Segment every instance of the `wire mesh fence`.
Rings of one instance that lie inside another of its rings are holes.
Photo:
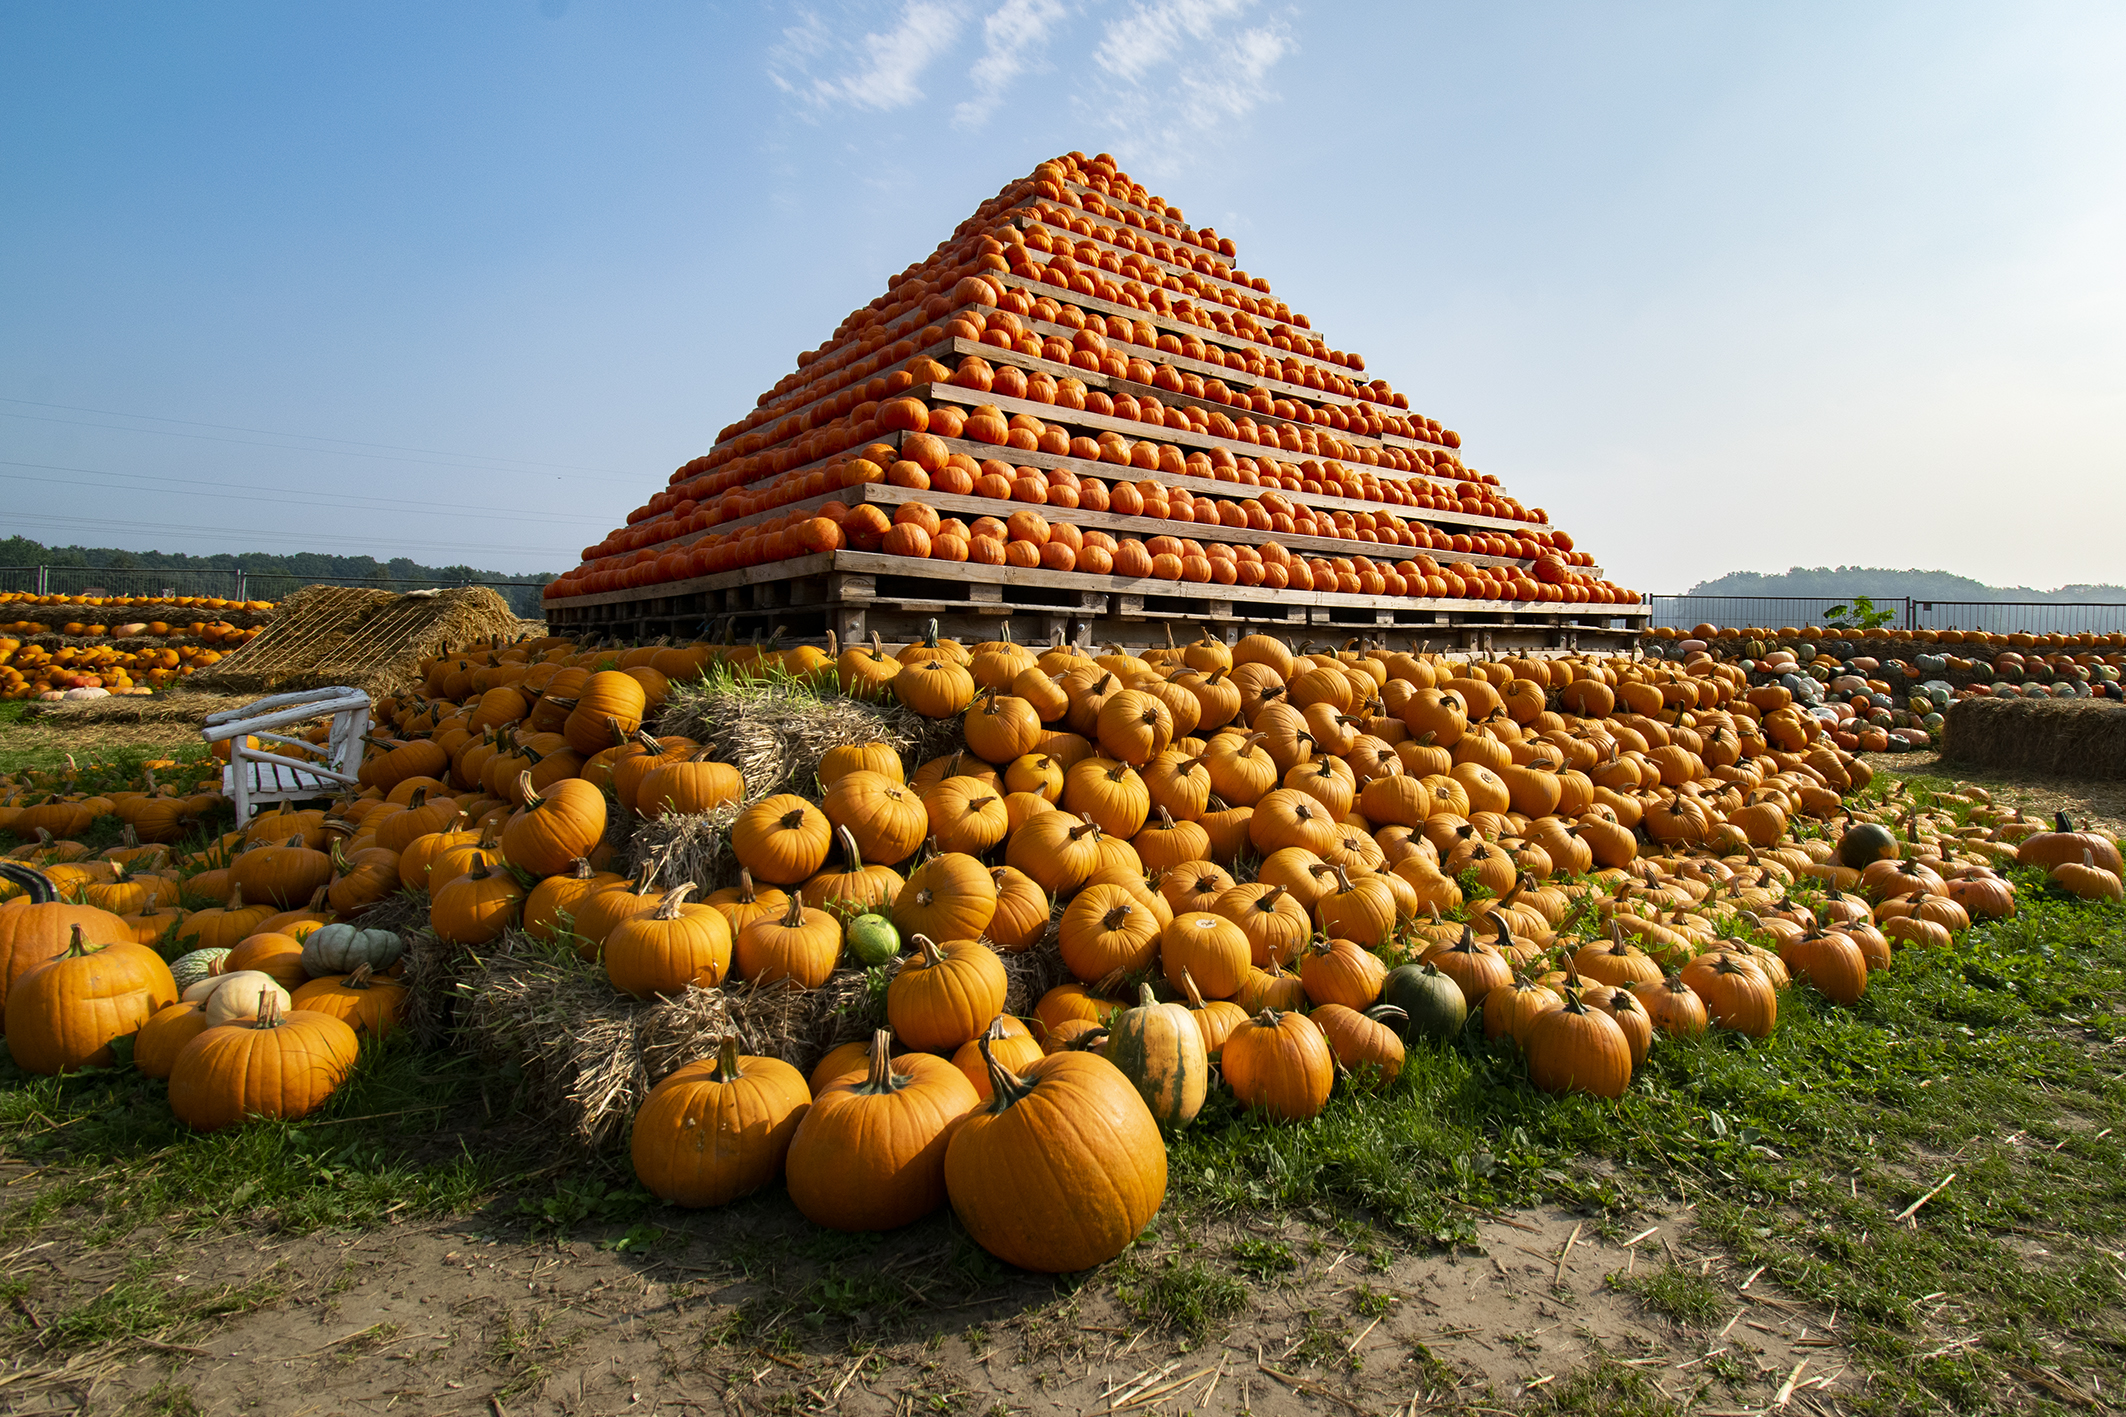
[[[1975,630],[1993,633],[2068,634],[2126,633],[2126,603],[2045,601],[1934,601],[1911,597],[1879,597],[1870,601],[1878,625],[1892,629]],[[1651,625],[1689,629],[1705,623],[1722,628],[1786,629],[1839,624],[1858,627],[1855,596],[1771,597],[1684,595],[1650,595]]]
[[[519,618],[540,619],[542,582],[518,580],[416,580],[387,577],[332,577],[237,569],[184,570],[67,566],[0,566],[0,593],[108,597],[194,597],[277,602],[309,585],[381,588],[400,593],[421,589],[481,585],[496,589]]]

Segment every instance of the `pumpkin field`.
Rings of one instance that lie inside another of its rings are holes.
[[[1237,248],[1098,156],[1070,153],[1005,186],[545,589],[544,633],[457,635],[367,685],[364,749],[346,791],[237,818],[218,745],[191,737],[234,685],[292,673],[244,642],[300,628],[131,618],[138,606],[13,597],[0,695],[51,716],[0,719],[0,1406],[12,1411],[892,1412],[1845,1413],[2112,1408],[2124,1388],[2126,899],[2116,819],[2072,782],[1971,781],[1929,755],[1970,699],[2115,699],[2126,638],[1796,627],[1664,627],[1566,531],[1469,464],[1463,441],[1236,266]],[[162,725],[64,742],[67,713],[152,700]],[[338,738],[319,720],[235,752],[306,765]],[[413,600],[374,592],[347,625],[378,624]]]

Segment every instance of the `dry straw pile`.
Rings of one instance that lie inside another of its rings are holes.
[[[404,691],[420,683],[420,660],[483,640],[506,639],[517,633],[519,622],[504,600],[490,588],[472,587],[400,595],[384,590],[312,585],[282,601],[267,631],[195,678],[201,687],[220,691],[262,693],[345,684],[379,694]]]

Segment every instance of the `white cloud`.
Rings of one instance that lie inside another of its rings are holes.
[[[1289,23],[1259,0],[904,0],[875,2],[860,9],[801,9],[766,56],[769,78],[792,100],[815,115],[839,108],[883,113],[925,103],[924,79],[978,28],[982,45],[953,96],[951,122],[963,130],[981,130],[1002,108],[1014,87],[1061,66],[1078,77],[1065,89],[1072,118],[1082,128],[1113,135],[1106,144],[1151,176],[1179,172],[1210,136],[1278,96],[1270,80],[1277,65],[1298,50]],[[1099,29],[1071,59],[1048,57],[1078,12],[1104,9]]]
[[[1256,8],[1256,0],[1151,0],[1108,22],[1092,58],[1109,80],[1092,110],[1095,120],[1118,133],[1117,153],[1152,176],[1177,172],[1208,130],[1240,118],[1277,95],[1266,80],[1277,63],[1298,49],[1288,26],[1279,18],[1237,28],[1234,24]]]
[[[896,25],[882,33],[866,33],[856,41],[840,41],[816,12],[804,12],[800,23],[784,30],[782,42],[769,53],[769,77],[785,92],[818,109],[841,103],[882,112],[910,106],[925,97],[918,83],[924,71],[956,42],[966,18],[957,0],[905,0]],[[816,77],[814,68],[830,68],[841,77]]]
[[[1069,13],[1059,0],[1004,0],[984,21],[985,52],[968,73],[976,95],[956,107],[954,121],[960,127],[979,127],[996,110],[1008,86],[1031,66],[1034,57]]]
[[[1094,57],[1098,64],[1126,82],[1137,83],[1152,69],[1167,61],[1187,38],[1203,43],[1212,37],[1220,21],[1236,16],[1249,8],[1253,0],[1157,0],[1152,5],[1134,4],[1131,15],[1108,23]]]

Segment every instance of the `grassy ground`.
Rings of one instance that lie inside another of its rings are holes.
[[[1287,1237],[1192,1240],[1236,1219],[1298,1222],[1366,1256],[1467,1246],[1484,1214],[1565,1204],[1610,1238],[1685,1209],[1742,1274],[1760,1269],[1786,1293],[1829,1310],[1873,1383],[1847,1410],[1885,1413],[2107,1402],[2125,1386],[2126,1145],[2126,911],[2053,898],[2030,877],[2018,918],[1977,928],[1950,950],[1905,952],[1853,1010],[1836,1009],[1802,986],[1785,996],[1778,1031],[1762,1044],[1725,1034],[1660,1044],[1622,1102],[1548,1098],[1529,1089],[1518,1057],[1471,1030],[1453,1047],[1416,1051],[1401,1080],[1381,1094],[1342,1094],[1313,1126],[1273,1126],[1217,1103],[1171,1146],[1169,1206],[1144,1243],[1096,1280],[1134,1317],[1187,1340],[1211,1334],[1309,1260]],[[509,1117],[512,1081],[453,1054],[421,1054],[400,1043],[369,1056],[355,1082],[313,1120],[196,1137],[169,1119],[162,1085],[121,1072],[59,1080],[29,1078],[0,1063],[0,1160],[52,1168],[26,1201],[0,1198],[0,1245],[17,1248],[64,1231],[131,1255],[144,1234],[292,1233],[489,1208],[544,1236],[615,1225],[652,1243],[668,1226],[754,1226],[788,1207],[772,1195],[715,1217],[682,1216],[647,1203],[620,1162],[562,1163]],[[786,1239],[762,1248],[763,1296],[726,1339],[757,1348],[795,1314],[816,1330],[875,1314],[900,1290],[864,1243],[820,1234],[831,1272],[790,1266]],[[43,1320],[46,1350],[134,1331],[180,1344],[229,1313],[273,1299],[270,1279],[179,1292],[131,1261],[114,1289]],[[1611,1277],[1655,1323],[1710,1331],[1733,1300],[1698,1269],[1670,1262]],[[1539,1411],[1667,1411],[1638,1369],[1605,1362],[1532,1395]],[[975,1289],[991,1281],[984,1259],[945,1221],[936,1236]]]
[[[197,724],[180,723],[48,725],[28,716],[29,703],[21,701],[0,702],[0,775],[14,774],[30,768],[57,770],[71,757],[82,766],[94,761],[111,765],[131,776],[145,760],[168,757],[183,762],[207,757]]]

